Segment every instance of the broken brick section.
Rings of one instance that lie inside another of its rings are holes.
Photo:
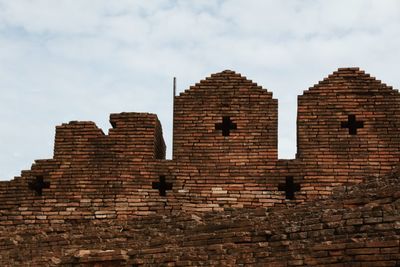
[[[35,161],[30,170],[22,171],[21,176],[7,182],[0,182],[0,226],[37,225],[63,226],[72,221],[110,220],[123,221],[132,218],[164,214],[170,216],[183,213],[226,212],[232,209],[285,208],[318,199],[325,199],[331,195],[335,187],[358,184],[391,173],[398,164],[400,157],[400,96],[398,92],[357,68],[342,68],[304,92],[298,99],[297,134],[297,158],[289,160],[277,159],[278,103],[268,91],[245,77],[232,71],[225,71],[211,75],[174,98],[173,160],[165,160],[166,150],[161,125],[156,115],[147,113],[128,113],[112,114],[109,119],[112,126],[107,135],[92,122],[72,122],[57,126],[53,159]],[[349,223],[359,223],[357,218]]]

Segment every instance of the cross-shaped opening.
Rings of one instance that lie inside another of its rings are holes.
[[[35,180],[35,181],[29,183],[29,188],[37,193],[37,195],[42,196],[42,190],[50,187],[50,183],[49,182],[45,182],[43,176],[37,176]]]
[[[291,176],[287,176],[285,182],[285,184],[280,184],[278,185],[278,189],[281,191],[285,191],[286,200],[287,199],[294,199],[294,193],[300,190],[300,184],[294,183],[293,177]]]
[[[350,136],[351,135],[356,135],[357,133],[357,129],[359,128],[363,128],[364,126],[364,122],[362,121],[357,121],[355,115],[348,115],[348,121],[346,122],[341,122],[341,127],[344,128],[348,128]]]
[[[152,188],[154,189],[158,189],[159,191],[159,195],[162,196],[166,196],[166,190],[172,190],[172,183],[170,183],[166,182],[166,179],[164,175],[163,175],[159,177],[159,182],[153,182],[152,184]]]
[[[223,116],[222,121],[222,123],[216,123],[215,125],[215,129],[218,130],[222,130],[222,135],[225,136],[229,136],[230,134],[230,130],[236,130],[237,128],[237,127],[236,123],[233,123],[230,118],[229,116]]]

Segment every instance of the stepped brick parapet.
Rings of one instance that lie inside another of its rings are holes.
[[[398,91],[356,68],[341,68],[304,92],[298,99],[297,132],[297,153],[294,159],[277,159],[278,102],[270,92],[240,74],[228,70],[211,75],[174,98],[173,159],[165,159],[166,148],[160,123],[156,115],[147,113],[130,113],[110,114],[111,130],[106,134],[92,122],[70,122],[56,127],[53,159],[39,160],[13,180],[0,182],[0,262],[2,266],[23,264],[25,259],[38,265],[95,266],[223,265],[300,266],[359,263],[361,267],[372,261],[379,266],[394,266],[400,263],[399,240],[399,220],[398,167],[400,159],[400,96]]]

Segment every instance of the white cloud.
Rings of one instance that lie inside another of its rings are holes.
[[[342,0],[334,1],[314,0],[292,1],[234,0],[216,1],[212,0],[142,1],[121,0],[117,1],[24,0],[12,1],[0,0],[0,114],[3,121],[0,136],[0,178],[8,179],[29,167],[34,159],[51,157],[55,125],[72,120],[92,120],[102,127],[108,129],[108,112],[145,111],[157,113],[161,119],[169,149],[171,136],[171,95],[172,77],[177,75],[179,91],[183,90],[211,73],[227,69],[235,69],[274,93],[274,97],[279,99],[280,117],[280,155],[284,158],[293,157],[295,150],[295,121],[297,95],[340,66],[359,66],[391,85],[399,87],[398,73],[400,54],[400,2],[396,0]]]

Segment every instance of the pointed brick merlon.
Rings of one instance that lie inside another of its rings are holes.
[[[77,122],[75,121],[57,126],[56,131],[54,154],[54,159],[92,160],[95,158],[120,155],[127,159],[133,158],[160,159],[164,159],[166,148],[162,133],[162,127],[156,115],[147,113],[120,113],[120,114],[110,114],[110,122],[112,126],[107,135],[92,122]]]
[[[253,166],[263,165],[265,161],[272,164],[278,157],[277,151],[278,115],[278,103],[271,93],[257,84],[238,73],[228,70],[213,74],[202,80],[175,98],[174,107],[174,141],[173,158],[179,161],[184,161],[219,162],[221,166],[226,163],[235,165],[246,164],[251,161]]]

